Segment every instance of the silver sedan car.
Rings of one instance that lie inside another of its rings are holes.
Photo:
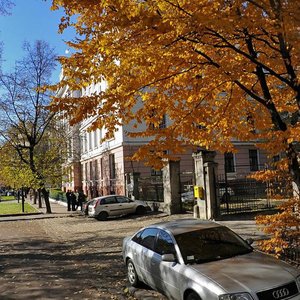
[[[160,223],[143,228],[131,237],[125,238],[123,242],[123,257],[127,267],[128,280],[132,286],[138,286],[142,281],[154,289],[166,295],[169,299],[184,300],[282,300],[286,299],[300,300],[300,270],[293,267],[268,255],[254,250],[247,242],[228,228],[212,221],[202,221],[195,219],[183,219],[175,221]]]

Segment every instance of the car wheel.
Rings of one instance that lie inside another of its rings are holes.
[[[104,211],[103,211],[99,213],[97,217],[98,220],[105,221],[108,217],[108,213]]]
[[[130,258],[127,262],[127,274],[128,280],[131,286],[136,287],[140,285],[140,282],[133,263],[131,259]]]
[[[138,206],[136,209],[136,214],[138,215],[142,215],[146,213],[146,208],[143,206]]]
[[[198,294],[192,291],[192,292],[189,293],[185,299],[186,300],[201,300],[201,299],[198,295]]]

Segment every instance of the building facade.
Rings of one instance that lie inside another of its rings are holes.
[[[139,189],[138,194],[141,199],[162,200],[161,172],[145,166],[142,161],[138,162],[129,159],[141,145],[145,144],[148,140],[144,138],[134,138],[130,137],[125,133],[135,130],[141,130],[141,128],[134,129],[130,124],[123,125],[118,127],[112,139],[101,142],[106,133],[105,128],[101,129],[91,130],[91,125],[94,119],[90,117],[79,124],[74,126],[70,126],[67,119],[62,119],[66,129],[66,134],[68,153],[63,169],[65,174],[62,185],[63,190],[82,190],[90,199],[101,195],[114,194],[124,194],[131,195],[132,180],[139,180]],[[266,154],[255,147],[253,143],[246,143],[235,141],[235,145],[238,152],[225,154],[217,153],[215,160],[218,165],[218,175],[225,176],[228,180],[237,178],[247,173],[254,172],[263,169],[268,162]],[[194,164],[192,152],[187,152],[181,156],[180,165],[180,175],[182,184],[181,191],[184,192],[191,190],[194,183]],[[59,97],[70,96],[79,97],[83,95],[88,95],[102,91],[106,88],[105,82],[100,82],[85,89],[87,90],[77,91],[70,94],[67,87],[57,92]],[[169,119],[165,118],[163,126],[168,126]]]

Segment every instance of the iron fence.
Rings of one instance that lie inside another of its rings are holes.
[[[139,199],[142,200],[146,201],[163,202],[164,200],[164,190],[162,176],[158,175],[156,176],[142,177],[138,179],[138,183]]]
[[[234,213],[247,212],[255,210],[272,209],[274,205],[268,196],[267,188],[267,184],[262,182],[257,181],[246,177],[242,178],[230,179],[229,181],[224,175],[218,177],[216,184],[216,191],[218,202],[220,205],[220,214],[230,214]]]
[[[298,237],[288,238],[288,245],[289,245],[283,252],[281,256],[281,259],[286,261],[291,264],[296,266],[296,267],[300,268],[300,238]]]

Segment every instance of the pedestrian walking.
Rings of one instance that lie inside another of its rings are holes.
[[[71,191],[69,190],[68,189],[66,193],[67,205],[67,210],[70,211],[71,211]]]

